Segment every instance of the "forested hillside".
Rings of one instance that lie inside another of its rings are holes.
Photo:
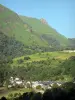
[[[69,48],[71,48],[75,50],[75,38],[70,38],[68,39],[70,43],[69,45]]]

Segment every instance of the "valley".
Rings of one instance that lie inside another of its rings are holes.
[[[54,90],[50,90],[52,89],[59,89],[60,87],[60,91],[64,90],[64,94],[67,93],[66,95],[68,94],[67,91],[71,91],[69,90],[75,88],[75,38],[68,38],[61,34],[55,29],[50,26],[46,20],[47,19],[42,18],[38,19],[38,18],[29,17],[22,15],[19,14],[4,6],[0,4],[0,97],[2,97],[4,96],[8,98],[7,100],[17,100],[16,98],[22,96],[23,98],[23,92],[28,93],[27,95],[29,95],[29,93],[35,94],[35,93],[42,92],[43,95],[48,88],[51,92]],[[45,86],[45,89],[41,87],[42,85]],[[33,87],[32,88],[32,83],[35,83]],[[15,81],[16,78],[20,80]],[[13,79],[14,80],[10,81],[12,77]],[[53,87],[52,84],[49,82],[53,82]],[[17,82],[21,82],[19,83],[17,85]],[[65,83],[60,85],[60,83]],[[22,100],[23,99],[18,99],[18,100]],[[35,99],[30,99],[33,100]]]

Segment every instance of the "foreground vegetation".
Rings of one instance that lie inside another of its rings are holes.
[[[56,80],[64,81],[68,81],[73,80],[74,76],[75,56],[74,58],[75,54],[73,51],[73,53],[63,52],[48,52],[46,53],[39,53],[28,56],[24,56],[17,58],[13,59],[13,63],[10,65],[16,70],[18,70],[18,74],[20,75],[22,74],[19,74],[19,72],[20,68],[23,75],[22,76],[26,75],[25,76],[24,78],[26,78],[26,76],[28,80],[28,75],[30,79],[33,80],[51,80],[58,81]]]
[[[16,77],[21,78],[19,79],[28,81],[33,80],[50,80],[59,81],[57,80],[62,81],[67,81],[74,80],[75,76],[75,53],[58,52],[49,52],[47,53],[39,53],[28,56],[25,56],[13,59],[14,60],[6,59],[0,60],[0,86],[4,86],[2,85],[6,84],[6,87],[9,82],[9,80],[11,76],[15,78]]]
[[[51,89],[47,90],[42,94],[39,92],[37,93],[33,91],[29,92],[24,92],[23,94],[19,93],[19,90],[18,93],[12,94],[10,94],[7,98],[3,97],[2,96],[1,100],[75,100],[75,83],[70,82],[68,83],[63,84],[61,87],[54,87]]]

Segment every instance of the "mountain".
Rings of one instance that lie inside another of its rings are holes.
[[[23,44],[27,45],[31,45],[38,44],[42,46],[46,46],[46,43],[41,40],[38,36],[32,33],[30,28],[27,23],[25,23],[19,18],[21,17],[17,16],[19,15],[9,9],[1,5],[0,6],[0,30],[4,33],[6,33],[4,34],[10,37],[14,37],[13,36],[18,40],[22,42]]]
[[[28,43],[28,39],[31,34],[30,32],[26,31],[26,29],[23,22],[16,13],[1,5],[0,6],[0,30],[8,36],[10,37],[14,37],[13,36],[18,40],[24,43],[24,44]]]
[[[20,17],[23,21],[24,22],[28,23],[28,26],[29,24],[35,34],[38,36],[40,37],[38,38],[40,38],[44,41],[46,41],[49,46],[53,45],[57,45],[66,46],[68,42],[68,39],[64,36],[60,34],[54,29],[50,26],[48,24],[46,20],[42,18],[43,19],[39,19],[41,20],[35,18],[23,16],[20,16]],[[55,42],[56,42],[56,43],[55,44]]]
[[[68,39],[70,44],[69,43],[69,48],[75,49],[75,38],[70,38]]]
[[[19,15],[11,10],[7,8],[2,5],[0,5],[0,29],[1,35],[0,33],[0,38],[2,38],[2,41],[0,41],[2,43],[3,40],[6,41],[7,38],[7,42],[8,41],[9,41],[7,45],[8,49],[4,49],[8,51],[3,51],[10,55],[11,54],[11,55],[15,54],[19,56],[21,55],[24,54],[29,54],[41,51],[52,51],[59,50],[66,47],[69,43],[69,40],[64,36],[59,33],[54,29],[50,26],[49,25],[47,21],[43,18],[39,19],[30,17],[22,16]],[[9,53],[8,52],[10,48],[10,51],[12,51],[12,53]],[[2,44],[0,46],[1,46],[0,49],[2,46]],[[8,37],[6,38],[3,37]],[[4,43],[6,42],[3,42],[3,44]],[[2,50],[1,52],[2,54]],[[18,55],[19,53],[20,55]]]

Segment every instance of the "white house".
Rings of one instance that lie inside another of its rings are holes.
[[[16,77],[17,78],[10,77],[10,81],[9,79],[11,85],[8,85],[8,87],[10,87],[18,85],[24,85],[22,81],[21,79],[20,81],[20,79]]]
[[[72,53],[70,52],[75,52],[75,50],[65,50],[62,52],[67,52]]]

